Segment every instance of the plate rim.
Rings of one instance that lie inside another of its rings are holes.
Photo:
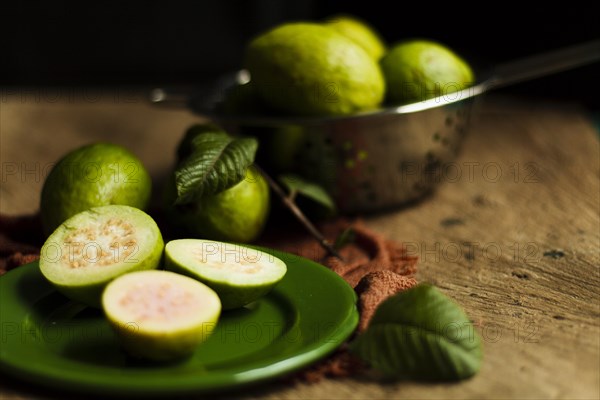
[[[336,341],[323,339],[303,345],[291,353],[269,365],[232,374],[215,372],[211,374],[212,379],[201,379],[199,384],[191,379],[184,379],[176,389],[172,386],[158,388],[154,386],[147,388],[134,382],[128,385],[122,383],[108,384],[93,379],[81,381],[76,378],[68,377],[58,371],[48,372],[48,366],[26,368],[5,357],[5,352],[0,349],[0,371],[15,378],[20,381],[34,383],[38,386],[73,392],[99,393],[121,395],[141,395],[154,397],[169,394],[174,395],[212,393],[223,393],[278,378],[302,369],[328,356],[347,340],[355,330],[358,323],[357,295],[352,287],[334,271],[312,260],[293,254],[260,246],[250,246],[285,259],[288,268],[316,268],[339,284],[334,286],[350,294],[352,301],[348,303],[348,311],[326,338],[336,337]],[[18,279],[23,275],[37,273],[33,270],[39,262],[35,261],[9,271],[0,278],[0,284],[5,286],[6,279]],[[0,314],[0,324],[4,320]]]

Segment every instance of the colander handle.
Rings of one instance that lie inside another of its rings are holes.
[[[172,106],[178,108],[191,108],[195,110],[210,113],[216,103],[222,100],[227,89],[238,84],[247,83],[249,80],[249,74],[247,70],[240,70],[224,74],[218,78],[197,86],[174,88],[176,87],[155,88],[149,92],[149,101],[156,105]]]
[[[593,40],[584,43],[571,46],[548,52],[527,57],[498,65],[492,71],[491,77],[486,83],[487,89],[502,87],[514,84],[519,82],[531,80],[556,73],[593,63],[600,60],[600,40]]]

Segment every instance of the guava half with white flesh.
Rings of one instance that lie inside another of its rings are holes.
[[[93,208],[79,213],[66,220],[48,237],[41,250],[39,266],[42,273],[58,290],[71,299],[99,308],[102,292],[107,283],[119,276],[132,271],[155,269],[159,266],[164,248],[164,244],[160,230],[154,220],[146,213],[134,207],[122,205],[110,205]]]
[[[168,271],[151,270],[133,272],[120,276],[108,284],[102,296],[102,306],[105,314],[124,350],[135,357],[157,361],[174,361],[188,356],[211,335],[218,321],[221,310],[221,303],[217,294],[207,286],[191,278]]]
[[[165,249],[165,269],[193,277],[211,287],[220,297],[223,309],[239,308],[254,301],[267,294],[284,276],[287,271],[286,264],[280,259],[270,254],[248,247],[237,244],[198,239],[178,239],[167,243]]]

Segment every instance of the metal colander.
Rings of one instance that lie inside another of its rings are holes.
[[[213,119],[231,133],[256,136],[261,142],[257,161],[273,174],[292,172],[322,185],[332,196],[341,213],[371,212],[396,207],[421,198],[432,191],[442,179],[445,169],[454,161],[469,127],[469,119],[474,101],[483,93],[495,88],[540,77],[600,60],[600,41],[594,41],[499,65],[479,83],[469,88],[416,103],[343,117],[307,118],[290,118],[250,115],[227,115],[218,112],[216,107],[227,87],[248,81],[247,71],[239,71],[214,83],[210,89],[179,93],[170,90],[154,89],[150,99],[155,103],[167,103],[179,100],[196,112]]]

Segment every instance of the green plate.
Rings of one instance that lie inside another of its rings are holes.
[[[281,258],[288,265],[288,271],[282,281],[266,296],[245,308],[224,312],[212,336],[198,348],[191,358],[176,364],[150,364],[131,359],[122,352],[101,312],[70,301],[56,291],[42,276],[37,262],[12,270],[0,278],[0,369],[5,373],[36,384],[87,393],[157,396],[222,391],[283,376],[317,361],[332,352],[352,334],[358,322],[355,293],[351,287],[335,273],[317,263],[289,254],[262,249]]]

